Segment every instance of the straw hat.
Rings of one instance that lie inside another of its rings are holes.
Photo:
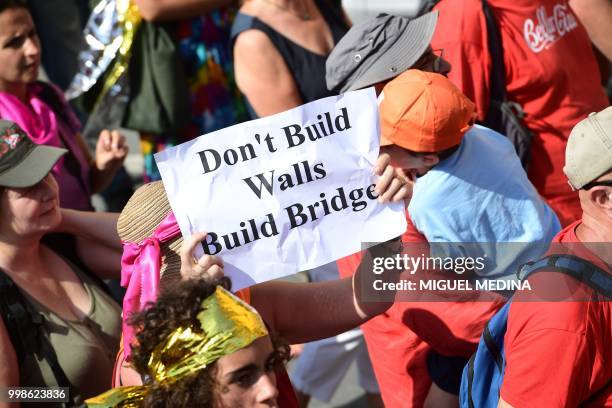
[[[162,181],[155,181],[144,185],[137,189],[128,202],[119,216],[117,228],[120,239],[128,242],[137,243],[148,237],[151,237],[158,226],[171,210]],[[181,279],[180,270],[181,265],[179,252],[183,241],[182,234],[167,242],[160,243],[161,260],[160,281],[160,288]]]

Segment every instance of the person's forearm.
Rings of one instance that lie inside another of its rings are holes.
[[[278,334],[285,340],[292,344],[302,343],[333,336],[348,330],[357,326],[365,321],[356,311],[353,303],[352,284],[351,277],[332,281],[309,283],[298,283],[279,281],[270,281],[251,287],[251,302],[261,315],[272,331]]]
[[[95,159],[92,155],[85,140],[81,134],[77,134],[76,140],[81,151],[90,167],[90,187],[93,194],[100,192],[110,183],[114,175],[120,166],[122,164],[110,167],[104,170],[99,170]]]
[[[111,182],[114,176],[122,164],[120,162],[118,166],[116,166],[103,170],[97,168],[94,161],[91,168],[90,180],[91,184],[91,192],[95,194],[105,189]]]
[[[92,272],[102,279],[112,279],[119,278],[121,270],[121,259],[123,248],[116,229],[119,213],[87,212],[63,209],[62,213],[63,217],[62,222],[57,231],[71,234],[76,237],[76,251],[79,257]]]
[[[377,258],[392,258],[402,252],[402,243],[399,237],[393,240],[373,246],[366,251],[358,268],[353,278],[354,294],[354,302],[355,308],[362,318],[366,320],[386,311],[394,302],[395,290],[386,289],[382,290],[375,290],[375,281],[393,284],[398,282],[401,270],[397,269],[394,263],[393,268],[384,270],[381,274],[374,274],[373,260]]]
[[[374,279],[372,268],[372,259],[379,256],[395,256],[401,245],[400,241],[385,243],[369,249],[360,266],[355,278],[347,278],[331,281],[312,283],[295,283],[275,281],[262,283],[251,288],[252,305],[257,309],[272,330],[291,343],[302,343],[336,335],[358,326],[373,317],[385,311],[392,305],[394,293],[387,291],[383,294],[374,292],[371,283]],[[394,271],[388,271],[376,277],[389,282],[397,281],[399,275]]]
[[[87,240],[94,241],[109,248],[121,251],[122,247],[116,228],[119,213],[89,212],[65,209],[62,209],[62,222],[57,232],[65,232]]]
[[[230,0],[134,0],[140,10],[141,16],[148,21],[159,22],[172,21],[190,18],[206,14],[217,8],[230,5],[237,2]]]
[[[586,29],[593,44],[606,56],[609,61],[612,61],[612,0],[570,0],[569,4],[572,9]]]

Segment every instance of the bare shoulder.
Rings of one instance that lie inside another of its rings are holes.
[[[302,103],[293,75],[276,47],[265,33],[256,29],[250,29],[239,34],[234,45],[234,61],[235,77],[238,87],[246,97],[258,116],[265,116],[283,111],[296,106]]]
[[[245,57],[247,61],[262,59],[278,58],[282,60],[282,58],[276,47],[266,33],[257,29],[251,29],[241,32],[236,38],[234,49],[234,57],[237,58]]]
[[[248,94],[248,90],[252,85],[257,89],[261,86],[265,87],[276,83],[284,77],[291,75],[282,57],[276,47],[265,33],[256,29],[250,29],[239,34],[236,40],[234,48],[234,63],[238,85],[243,91]]]

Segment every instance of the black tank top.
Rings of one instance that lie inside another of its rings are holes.
[[[295,43],[262,21],[255,17],[238,12],[234,21],[231,34],[231,44],[232,50],[237,37],[241,32],[251,29],[257,29],[265,33],[280,53],[293,77],[302,100],[304,103],[335,94],[327,90],[325,78],[325,62],[327,57],[313,52]],[[340,1],[336,0],[315,0],[316,5],[331,31],[335,45],[347,31],[349,27],[342,17]],[[249,107],[252,117],[256,117],[255,112]]]

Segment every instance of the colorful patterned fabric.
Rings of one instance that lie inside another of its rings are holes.
[[[153,157],[156,152],[202,135],[243,121],[248,118],[243,97],[235,85],[231,51],[229,47],[230,31],[236,10],[232,8],[221,8],[203,16],[188,20],[180,21],[177,26],[177,40],[190,87],[192,120],[190,124],[178,135],[142,135],[141,140],[145,163],[145,182],[156,180],[161,178]]]
[[[0,158],[10,150],[12,150],[16,148],[19,141],[23,139],[25,133],[13,133],[13,130],[11,128],[7,128],[3,133],[5,134],[0,134]]]

